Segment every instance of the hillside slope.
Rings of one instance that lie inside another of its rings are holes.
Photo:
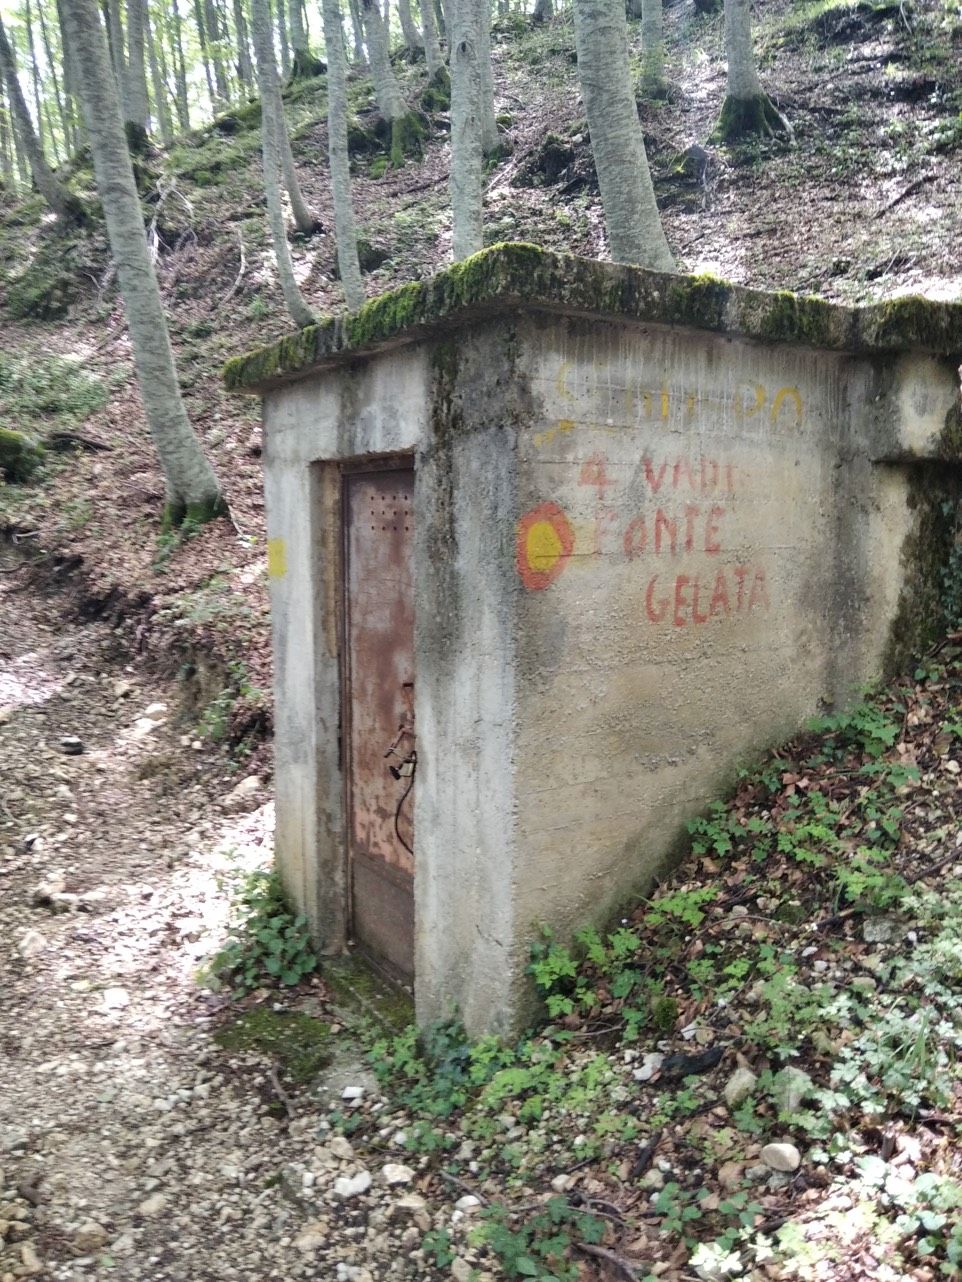
[[[223,480],[234,516],[180,542],[159,535],[162,483],[144,427],[116,285],[100,230],[59,236],[37,201],[0,201],[0,420],[43,437],[63,430],[83,436],[88,447],[54,454],[31,484],[0,487],[0,528],[64,579],[82,568],[80,597],[87,612],[131,617],[140,650],[215,655],[238,690],[269,685],[257,404],[224,394],[219,375],[224,359],[289,329],[272,270],[259,168],[258,110],[255,103],[151,157],[144,180],[145,208],[189,412]],[[960,293],[962,16],[938,0],[909,5],[829,0],[798,4],[775,0],[762,6],[755,33],[764,80],[795,127],[794,146],[704,150],[680,156],[708,139],[725,91],[720,19],[700,17],[689,3],[672,3],[667,12],[672,100],[644,106],[642,115],[668,237],[684,269],[713,271],[735,281],[855,301],[914,290],[945,297]],[[508,152],[488,173],[485,218],[488,241],[524,239],[576,254],[606,256],[603,221],[579,99],[570,22],[559,20],[535,31],[514,19],[494,32],[497,103]],[[379,153],[355,155],[355,204],[367,251],[369,296],[432,272],[450,258],[446,118],[437,114],[423,158],[393,172]],[[288,108],[303,185],[326,230],[293,247],[302,287],[318,312],[340,307],[326,166],[325,87],[321,78],[288,91]],[[370,126],[374,107],[368,80],[355,74],[349,95],[360,126]],[[424,83],[421,66],[398,63],[412,99]],[[80,165],[71,179],[77,191],[91,193],[92,175]]]

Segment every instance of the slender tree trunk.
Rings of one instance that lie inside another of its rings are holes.
[[[30,187],[31,177],[29,163],[15,119],[11,118],[11,122],[17,171],[19,179],[19,183],[22,188]]]
[[[107,0],[108,28],[111,62],[122,100],[125,92],[125,84],[126,64],[124,44],[124,35],[121,11],[121,0]]]
[[[163,92],[163,102],[172,141],[176,131],[173,115],[172,104],[176,104],[176,93],[172,85],[170,77],[163,34],[159,20],[156,16],[149,28],[149,33],[152,43],[149,47],[153,50],[153,55],[156,59],[161,88]]]
[[[127,0],[127,95],[125,121],[129,143],[133,151],[142,151],[147,141],[148,108],[148,95],[145,64],[145,38],[146,0]]]
[[[69,155],[71,148],[70,129],[65,98],[61,90],[61,79],[57,71],[57,60],[54,55],[50,33],[44,11],[43,0],[38,0],[37,10],[46,63],[53,88],[53,95],[65,151]],[[66,64],[66,53],[64,49],[62,66]],[[56,144],[56,137],[52,134],[52,139]]]
[[[579,75],[602,200],[612,258],[617,262],[631,263],[668,272],[676,268],[660,221],[630,78],[624,0],[574,0],[575,32]]]
[[[251,91],[254,83],[253,69],[250,54],[249,34],[243,8],[242,0],[233,0],[233,6],[237,59],[237,70],[239,80],[245,91]]]
[[[217,97],[221,105],[229,102],[230,92],[225,73],[224,62],[224,42],[218,12],[213,0],[205,0],[204,12],[209,51],[213,68]]]
[[[355,311],[362,306],[365,298],[358,258],[356,228],[352,200],[348,145],[346,79],[346,57],[344,48],[342,19],[337,0],[322,0],[322,15],[327,61],[329,162],[334,210],[336,244],[339,270],[348,310]]]
[[[257,74],[262,106],[262,142],[264,174],[269,223],[282,293],[294,323],[302,327],[313,323],[316,319],[302,295],[296,281],[287,237],[279,183],[280,165],[277,142],[282,123],[281,104],[268,0],[251,0],[251,18]]]
[[[172,0],[171,49],[174,66],[176,85],[175,103],[180,127],[185,131],[190,130],[190,121],[189,98],[187,84],[186,65],[183,46],[183,20],[179,9],[180,0]]]
[[[157,52],[157,40],[150,21],[149,13],[145,13],[146,28],[145,34],[154,100],[154,115],[163,144],[168,147],[174,137],[165,83],[161,75]]]
[[[300,0],[289,0],[288,10],[289,14],[292,57],[292,67],[294,66],[295,58],[298,53],[304,54],[308,53],[308,41],[306,32],[304,27],[303,16]]]
[[[535,5],[532,17],[534,23],[539,24],[549,21],[554,17],[554,9],[552,0],[535,0]]]
[[[144,230],[143,217],[124,131],[119,101],[109,67],[107,47],[94,0],[64,0],[70,40],[76,53],[81,93],[93,155],[98,188],[103,206],[113,259],[116,264],[147,422],[165,474],[167,493],[167,518],[176,524],[186,517],[201,522],[226,510],[218,483],[189,422],[182,400],[165,317]]]
[[[276,22],[280,52],[280,61],[282,77],[286,80],[291,70],[290,44],[285,0],[275,0],[276,10]]]
[[[424,41],[416,23],[414,22],[411,9],[411,0],[398,0],[398,13],[405,45],[412,51],[424,48]]]
[[[375,95],[381,115],[387,122],[392,122],[405,115],[405,105],[390,62],[386,27],[377,0],[361,0],[361,9],[374,86]]]
[[[363,65],[366,61],[364,37],[359,7],[359,0],[349,0],[349,7],[353,33],[354,53],[354,62]]]
[[[757,135],[763,136],[792,135],[791,127],[786,119],[776,108],[762,88],[758,75],[752,43],[751,29],[750,0],[725,0],[724,10],[727,65],[727,91],[720,118],[714,136],[723,141],[731,141],[744,136]]]
[[[43,116],[39,61],[37,54],[32,17],[32,8],[30,0],[25,0],[24,11],[26,29],[29,66],[33,90],[34,108],[34,116],[39,142],[43,151]]]
[[[318,222],[308,206],[302,193],[296,170],[283,104],[283,100],[275,73],[276,98],[275,117],[277,132],[277,145],[284,184],[290,200],[292,213],[296,227],[304,235],[310,235],[318,228]],[[263,103],[263,89],[261,95]]]
[[[62,54],[63,84],[67,143],[69,154],[79,149],[81,133],[76,86],[76,77],[73,52],[65,36],[65,28],[62,7],[62,0],[56,0],[56,9]]]
[[[490,0],[477,0],[475,17],[478,35],[478,55],[481,90],[481,114],[482,148],[485,156],[491,156],[499,151],[501,144],[495,115],[490,33]]]
[[[641,30],[642,46],[642,61],[639,88],[642,96],[651,99],[661,99],[667,96],[668,86],[665,74],[665,57],[663,0],[642,0]]]
[[[439,42],[436,22],[432,0],[421,0],[421,9],[423,36],[423,40],[429,80],[434,82],[436,78],[441,77],[445,70],[445,65]]]
[[[451,165],[449,182],[453,217],[452,251],[455,262],[482,250],[483,244],[482,201],[483,182],[482,115],[482,86],[479,62],[478,29],[473,0],[449,0],[449,53],[451,84]]]
[[[216,108],[218,98],[215,86],[207,32],[203,10],[202,0],[194,0],[194,13],[202,59],[209,96],[212,108]]]
[[[79,218],[81,211],[80,204],[55,176],[47,164],[24,98],[17,73],[15,57],[3,25],[0,20],[0,74],[5,84],[12,117],[15,140],[18,144],[18,151],[29,167],[29,173],[41,196],[61,219],[68,220]]]
[[[0,76],[0,171],[5,188],[14,188],[16,181],[13,149],[11,135],[9,112],[6,103],[6,97],[3,78]]]

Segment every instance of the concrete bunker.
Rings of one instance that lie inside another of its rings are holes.
[[[586,922],[604,922],[669,861],[687,822],[730,780],[737,765],[792,733],[823,706],[844,701],[937,624],[940,561],[955,530],[944,504],[955,501],[962,307],[911,298],[862,310],[559,256],[521,245],[501,247],[227,365],[229,387],[262,394],[276,681],[277,858],[285,884],[327,953],[357,942],[413,981],[420,1021],[460,1012],[470,1031],[512,1029],[526,1014],[528,948],[542,922],[563,936]]]

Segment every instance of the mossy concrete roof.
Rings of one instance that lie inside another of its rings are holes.
[[[478,315],[521,309],[697,328],[766,342],[795,343],[838,351],[884,353],[914,349],[947,356],[962,356],[962,305],[909,296],[861,308],[836,305],[817,298],[747,289],[710,276],[675,275],[548,252],[519,242],[491,247],[423,282],[413,282],[371,300],[356,313],[324,319],[274,343],[228,361],[223,374],[231,391],[259,392],[329,365],[414,339],[427,332],[465,322]]]

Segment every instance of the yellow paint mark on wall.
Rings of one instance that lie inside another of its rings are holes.
[[[270,578],[275,579],[286,577],[287,572],[287,565],[286,542],[283,538],[270,538],[267,543],[267,558],[268,574]]]
[[[567,419],[559,419],[553,427],[546,430],[535,434],[533,438],[535,446],[540,448],[542,446],[548,444],[558,436],[562,434],[569,433],[575,430],[576,424],[573,420]]]
[[[531,569],[540,573],[546,573],[553,568],[563,552],[562,543],[554,524],[547,520],[540,520],[533,523],[527,531],[526,546],[526,558]]]
[[[803,415],[803,403],[798,387],[782,387],[776,392],[771,409],[771,420],[773,425],[777,425],[779,413],[784,402],[789,399],[794,402],[795,412],[795,426],[801,426]]]

